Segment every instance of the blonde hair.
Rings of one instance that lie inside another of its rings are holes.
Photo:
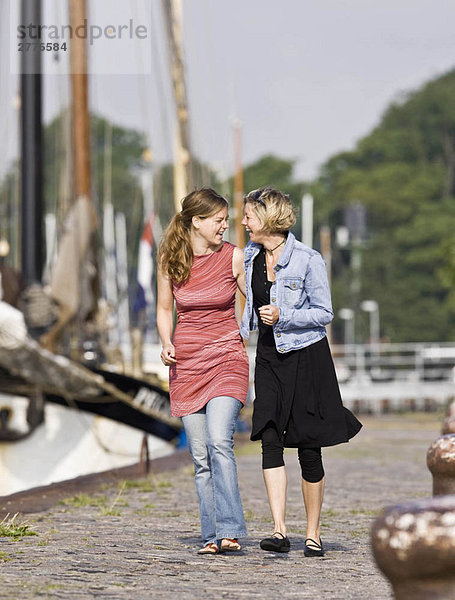
[[[263,224],[263,231],[266,233],[285,233],[296,223],[296,213],[291,201],[289,195],[282,192],[269,186],[266,186],[250,192],[244,197],[244,204],[249,204]]]
[[[214,215],[221,210],[228,207],[228,201],[211,188],[203,188],[193,191],[182,200],[182,210],[174,216],[165,231],[159,247],[158,256],[158,262],[164,273],[168,275],[170,279],[176,283],[182,283],[189,278],[194,257],[190,234],[193,216],[203,219]]]

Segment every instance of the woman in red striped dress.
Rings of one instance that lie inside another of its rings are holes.
[[[161,358],[164,364],[170,366],[170,394],[172,415],[182,417],[195,468],[195,479],[199,502],[203,547],[198,551],[203,554],[215,554],[220,551],[237,551],[242,549],[237,539],[246,535],[246,531],[242,505],[238,488],[236,465],[233,450],[233,435],[237,418],[248,393],[248,360],[235,317],[235,295],[237,287],[245,294],[245,277],[242,250],[223,240],[223,235],[228,227],[228,202],[212,189],[206,188],[189,193],[182,202],[182,210],[172,220],[165,233],[159,249],[157,322],[162,346]],[[177,308],[177,324],[174,331],[174,300]]]

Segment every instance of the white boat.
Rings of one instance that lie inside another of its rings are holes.
[[[166,391],[149,382],[119,374],[99,370],[95,373],[68,358],[54,354],[44,349],[28,336],[22,313],[13,307],[0,301],[0,387],[3,392],[0,397],[0,496],[62,480],[132,464],[138,462],[144,448],[149,448],[154,458],[174,451],[171,441],[177,436],[181,426],[180,421],[170,416],[169,398]]]
[[[28,398],[8,395],[0,395],[0,410],[4,416],[8,411],[8,426],[10,430],[27,436],[16,441],[0,441],[0,496],[8,495],[34,487],[41,486],[84,475],[139,463],[146,435],[150,459],[169,454],[175,450],[175,445],[137,429],[104,417],[50,403],[44,406],[44,421],[29,433],[29,427],[27,422]]]

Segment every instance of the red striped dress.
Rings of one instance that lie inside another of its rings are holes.
[[[232,396],[244,404],[248,392],[249,370],[248,358],[239,332],[239,328],[235,317],[235,301],[236,283],[232,270],[234,246],[226,241],[219,250],[208,255],[195,255],[189,279],[181,284],[173,284],[173,292],[177,309],[177,323],[173,339],[177,363],[170,367],[170,388],[171,410],[173,416],[184,416],[196,412],[205,406],[210,399],[219,396]]]

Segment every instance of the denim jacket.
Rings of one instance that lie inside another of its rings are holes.
[[[325,326],[331,322],[333,315],[329,285],[325,263],[320,254],[297,240],[293,234],[289,232],[285,246],[274,269],[277,278],[270,289],[270,303],[279,307],[279,320],[273,327],[274,337],[277,350],[283,353],[303,348],[323,338],[326,334]],[[253,307],[252,282],[253,262],[262,246],[250,241],[244,249],[246,277],[246,303],[240,327],[242,337],[248,339],[249,331],[257,328],[257,317]]]

